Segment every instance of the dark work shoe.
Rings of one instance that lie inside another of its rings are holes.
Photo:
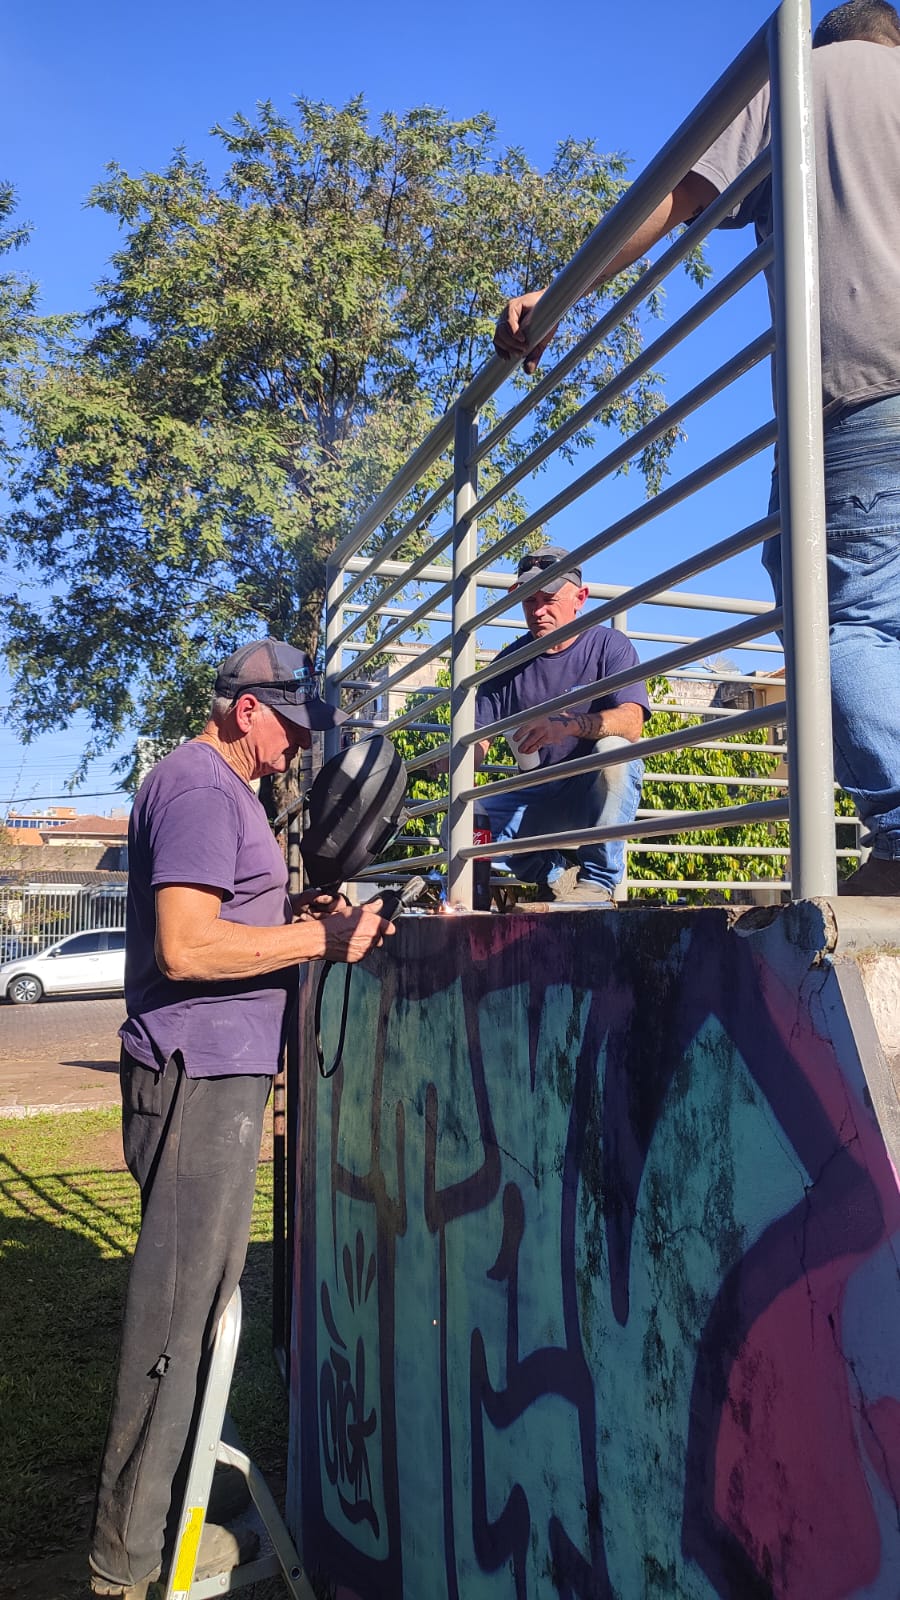
[[[249,1506],[251,1497],[246,1477],[237,1467],[220,1464],[215,1469],[206,1515],[209,1524],[229,1524]]]
[[[900,897],[900,859],[889,859],[872,855],[859,869],[838,885],[838,895],[886,897]]]

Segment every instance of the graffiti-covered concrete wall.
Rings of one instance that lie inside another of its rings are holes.
[[[553,1597],[837,1600],[900,1596],[900,1195],[889,1147],[897,1093],[867,1017],[864,987],[836,955],[833,914],[815,903],[768,912],[634,910],[405,919],[379,956],[353,972],[344,1063],[327,1083],[317,1075],[311,1048],[312,985],[304,997],[288,1511],[307,1566],[359,1600],[542,1600]],[[324,992],[323,1049],[334,1054],[344,978],[334,971]]]

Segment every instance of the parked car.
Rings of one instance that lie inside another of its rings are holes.
[[[31,1004],[40,1000],[44,994],[73,994],[124,990],[125,929],[96,929],[70,935],[58,941],[42,952],[0,964],[0,994],[15,1004]]]

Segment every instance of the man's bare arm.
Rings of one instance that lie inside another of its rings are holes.
[[[434,779],[449,772],[449,757],[445,756],[435,760],[426,771],[429,778]],[[474,763],[476,770],[480,768],[486,758],[490,744],[490,740],[480,740],[474,746]]]
[[[320,958],[349,963],[358,961],[395,929],[369,908],[336,904],[334,910],[322,916],[307,916],[282,926],[254,927],[221,919],[222,894],[213,888],[197,885],[167,885],[156,890],[156,932],[155,951],[157,964],[165,976],[176,981],[216,981],[259,976],[302,961]]]
[[[681,224],[692,220],[708,206],[718,193],[712,182],[697,172],[690,171],[632,235],[588,288],[590,293],[642,257],[669,232]],[[543,295],[544,290],[537,290],[511,299],[496,326],[494,344],[497,354],[506,359],[526,357],[523,367],[528,374],[534,371],[556,331],[555,326],[534,346],[529,345],[528,328],[534,307]]]
[[[545,745],[556,743],[566,737],[574,737],[594,742],[602,737],[617,736],[633,742],[642,736],[646,708],[635,702],[627,702],[607,710],[598,712],[580,711],[561,711],[522,725],[522,730],[516,730],[515,741],[518,750],[524,754],[535,752]]]

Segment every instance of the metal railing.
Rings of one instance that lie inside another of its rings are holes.
[[[0,886],[0,962],[32,955],[68,935],[98,928],[124,928],[127,886],[123,873],[122,881],[103,885],[72,883],[55,884],[35,882]]]
[[[423,669],[449,661],[450,684],[379,722],[387,734],[410,725],[434,729],[434,712],[450,700],[448,796],[413,808],[417,824],[446,809],[450,843],[407,861],[410,868],[446,859],[450,898],[472,905],[472,862],[492,849],[471,841],[475,800],[509,787],[524,790],[559,777],[558,766],[475,785],[474,744],[521,724],[521,715],[475,729],[474,693],[498,671],[478,636],[510,625],[505,613],[553,577],[644,531],[667,512],[778,442],[781,515],[758,518],[636,584],[590,585],[591,601],[574,621],[504,657],[503,671],[593,627],[649,606],[686,607],[704,617],[726,612],[740,617],[703,634],[679,635],[641,626],[631,636],[652,650],[633,669],[579,688],[579,703],[654,676],[673,676],[722,651],[778,651],[784,639],[785,701],[737,713],[728,712],[619,749],[565,763],[569,774],[721,740],[741,732],[786,724],[791,782],[768,782],[769,797],[702,811],[640,813],[633,824],[504,842],[503,856],[622,838],[643,839],[789,819],[792,890],[796,897],[834,893],[836,882],[825,566],[814,171],[812,143],[808,5],[805,0],[785,0],[548,288],[533,313],[530,333],[535,343],[562,317],[767,79],[772,83],[772,146],[680,235],[579,341],[481,438],[477,417],[511,373],[508,363],[491,358],[335,551],[328,565],[326,621],[326,697],[350,712],[361,730],[373,726],[375,705],[415,687]],[[631,315],[724,217],[769,174],[772,180],[774,232],[539,444],[480,493],[478,467],[622,319]],[[507,592],[514,579],[492,566],[769,356],[777,346],[776,413],[655,495],[584,540],[557,566]],[[559,451],[655,363],[685,342],[758,273],[768,269],[773,277],[774,327],[743,346],[524,517],[487,548],[479,548],[479,519]],[[784,605],[695,593],[679,586],[754,547],[781,529]],[[419,481],[448,455],[453,467],[437,489],[426,494]],[[570,694],[545,702],[531,714],[566,707]],[[415,537],[418,552],[409,560],[404,551]],[[434,760],[434,749],[411,766]]]

